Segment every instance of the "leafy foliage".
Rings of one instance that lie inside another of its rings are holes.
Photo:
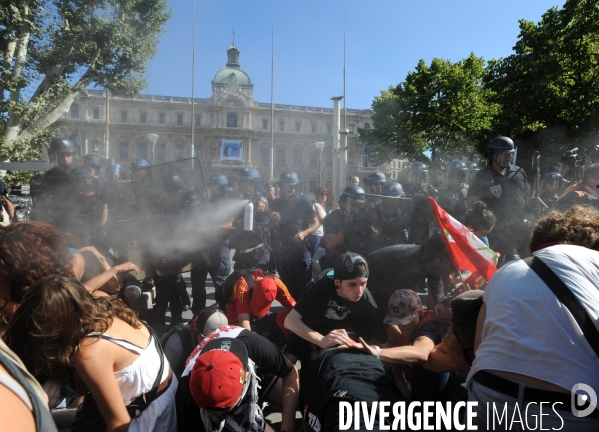
[[[18,2],[1,2],[0,11],[0,120],[3,124],[3,139],[0,143],[0,154],[11,159],[21,157],[29,152],[30,140],[38,137],[67,111],[80,90],[92,84],[98,85],[115,92],[133,94],[145,87],[144,75],[150,59],[154,56],[158,38],[170,14],[166,0],[22,0]]]

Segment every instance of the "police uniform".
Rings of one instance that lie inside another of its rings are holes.
[[[523,250],[524,243],[528,240],[524,224],[526,203],[530,190],[526,174],[522,168],[512,165],[506,168],[506,176],[498,172],[489,164],[478,172],[469,186],[468,195],[478,197],[478,199],[486,204],[488,209],[494,213],[497,219],[497,224],[488,236],[491,248],[509,257],[514,253],[513,249]]]
[[[415,184],[409,183],[403,188],[407,198],[412,199],[412,211],[410,215],[410,242],[420,245],[424,245],[429,237],[430,224],[433,220],[433,216],[431,208],[425,198],[430,195],[428,191],[425,191],[420,184]]]
[[[467,210],[466,199],[468,192],[468,188],[458,184],[449,184],[447,188],[439,191],[439,195],[438,204],[453,217],[459,221],[463,221]]]

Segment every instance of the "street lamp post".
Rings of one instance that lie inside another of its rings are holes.
[[[147,137],[152,147],[152,165],[154,165],[155,159],[155,145],[159,137],[157,134],[148,134]]]
[[[319,151],[319,179],[318,186],[322,186],[322,152],[325,145],[325,143],[323,142],[316,142],[315,145],[316,147]]]

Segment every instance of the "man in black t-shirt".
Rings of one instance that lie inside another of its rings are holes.
[[[295,299],[301,298],[306,287],[312,278],[312,260],[311,247],[309,243],[309,236],[319,227],[320,223],[317,217],[311,200],[302,194],[298,196],[300,181],[296,173],[291,171],[285,171],[280,175],[279,184],[279,198],[273,201],[271,211],[271,221],[278,224],[278,240],[281,246],[276,259],[280,277],[288,288]]]
[[[325,270],[285,319],[285,327],[292,332],[286,350],[287,356],[294,362],[298,359],[306,359],[315,346],[321,348],[328,348],[339,345],[352,344],[359,337],[366,339],[376,339],[380,344],[387,341],[386,327],[383,323],[376,303],[366,287],[369,273],[365,259],[359,255],[349,252],[342,255],[336,260],[334,270]]]
[[[224,326],[215,330],[205,337],[195,349],[187,361],[185,369],[179,382],[176,396],[177,412],[177,425],[180,432],[209,430],[262,431],[266,422],[260,406],[266,398],[282,406],[282,417],[281,430],[290,431],[294,429],[298,390],[298,379],[297,370],[273,344],[261,336],[240,327],[232,326]],[[282,386],[280,395],[273,384],[273,377],[280,377]],[[260,378],[260,390],[258,386],[258,378]]]
[[[391,407],[396,402],[405,401],[381,362],[375,357],[351,350],[344,351],[335,349],[330,349],[310,365],[302,374],[299,399],[300,409],[304,419],[304,432],[330,432],[339,430],[340,411],[339,402],[349,402],[354,406],[355,401],[370,403],[382,401],[389,402]],[[372,426],[368,429],[361,420],[359,428],[352,422],[352,430],[364,431],[369,430],[384,430],[382,425],[387,424],[387,430],[394,420],[387,418],[387,422],[383,423],[384,419],[377,415]]]

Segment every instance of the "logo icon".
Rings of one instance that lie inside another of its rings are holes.
[[[597,405],[597,394],[590,386],[582,383],[578,383],[573,386],[571,392],[571,405],[572,413],[577,417],[585,417],[591,414],[595,409]],[[587,404],[589,405],[586,408],[582,409],[582,407]]]
[[[231,347],[231,342],[229,341],[223,341],[221,344],[221,349],[225,351],[229,351]]]

